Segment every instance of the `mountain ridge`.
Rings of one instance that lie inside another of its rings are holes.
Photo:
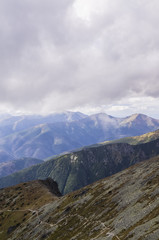
[[[46,123],[35,126],[26,130],[14,133],[13,134],[0,139],[0,149],[3,153],[3,157],[5,160],[5,152],[6,154],[6,161],[9,160],[9,156],[15,156],[15,158],[28,157],[43,159],[47,158],[53,155],[56,155],[89,145],[99,143],[104,141],[118,139],[122,137],[134,136],[143,134],[147,132],[153,131],[159,128],[159,121],[144,115],[137,114],[141,121],[132,120],[130,121],[131,116],[126,118],[116,118],[103,113],[93,115],[84,117],[79,120],[70,122],[66,122]]]
[[[135,145],[148,142],[155,140],[159,138],[159,129],[153,132],[151,132],[141,135],[132,137],[128,137],[115,140],[103,142],[98,144],[106,144],[121,143],[126,143],[130,144]]]
[[[57,157],[43,163],[18,172],[8,176],[0,179],[0,188],[17,184],[18,183],[32,180],[37,179],[43,179],[49,177],[53,178],[57,182],[59,186],[60,191],[64,194],[80,188],[85,186],[102,178],[109,176],[118,172],[138,162],[142,161],[159,154],[159,139],[144,144],[136,145],[130,145],[126,143],[107,144],[94,147],[89,147]]]

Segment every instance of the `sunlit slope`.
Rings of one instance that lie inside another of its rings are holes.
[[[32,237],[28,238],[25,238],[25,234],[27,234],[28,230],[28,225],[33,218],[35,217],[37,225],[40,223],[40,215],[38,212],[40,207],[44,205],[52,202],[60,196],[56,182],[50,179],[43,181],[34,181],[20,184],[10,188],[6,188],[0,191],[0,239],[4,240],[9,238],[14,239],[14,234],[16,231],[16,239],[22,240],[23,239],[32,239]],[[19,230],[21,231],[24,225],[25,227],[24,233],[19,237]]]
[[[36,181],[25,183],[9,188],[0,190],[0,223],[0,239],[21,240],[40,240],[44,239],[51,240],[103,240],[124,240],[128,239],[133,240],[141,239],[148,240],[158,240],[159,234],[159,156],[155,158],[139,163],[125,170],[110,177],[101,180],[76,191],[61,197],[51,194],[49,189],[45,187],[42,183]]]
[[[119,143],[128,143],[134,145],[145,143],[155,140],[159,138],[159,130],[155,130],[157,131],[147,133],[139,136],[129,137],[127,137],[111,141],[102,142],[101,144]]]

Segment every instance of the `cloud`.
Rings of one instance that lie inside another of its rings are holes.
[[[159,34],[157,30],[159,19],[159,2],[156,0],[148,1],[150,0],[101,0],[97,1],[93,0],[67,0],[63,1],[51,0],[22,0],[2,0],[0,3],[0,14],[1,18],[0,27],[1,36],[0,41],[0,71],[1,75],[0,88],[0,99],[1,105],[25,110],[37,111],[38,108],[42,111],[54,111],[80,107],[81,106],[90,105],[94,106],[110,104],[114,104],[119,101],[128,101],[129,98],[138,97],[148,97],[159,98],[159,72],[158,68],[159,60]]]

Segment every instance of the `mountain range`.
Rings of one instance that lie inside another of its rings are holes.
[[[2,162],[0,165],[0,178],[6,176],[23,169],[43,162],[43,161],[39,159],[31,158],[24,157],[24,158],[14,160],[5,162]],[[104,144],[123,143],[128,143],[132,145],[149,142],[155,140],[159,138],[159,130],[156,130],[156,131],[144,134],[144,135],[137,136],[133,137],[129,137],[115,140],[103,142],[98,144],[96,144],[89,146],[90,148],[92,147],[99,146]],[[80,148],[78,151],[81,149],[81,150],[84,148],[88,148],[88,145],[87,147]],[[47,159],[49,160],[50,158],[50,160],[54,157],[51,157]],[[78,150],[74,150],[76,151]]]
[[[45,159],[51,156],[60,154],[64,152],[68,152],[84,146],[121,138],[140,135],[152,131],[159,129],[159,120],[151,118],[142,114],[136,114],[123,118],[118,118],[110,116],[104,113],[101,113],[89,116],[79,113],[73,113],[69,112],[62,115],[51,115],[43,117],[33,116],[21,116],[5,119],[3,118],[0,123],[1,134],[0,143],[0,162],[8,161],[19,158],[26,157],[31,157],[41,159]]]
[[[49,177],[53,178],[58,183],[61,193],[65,194],[85,186],[98,180],[116,173],[134,164],[158,155],[159,155],[159,137],[156,140],[141,144],[137,145],[131,145],[127,143],[122,143],[104,144],[87,147],[85,147],[79,150],[53,158],[40,164],[36,165],[0,179],[0,188],[14,185],[23,182],[38,179],[43,179]]]
[[[13,187],[6,188],[0,190],[0,239],[21,240],[40,240],[44,239],[51,240],[124,240],[137,240],[141,239],[148,240],[159,240],[159,234],[159,156],[155,158],[139,163],[125,170],[110,177],[101,180],[76,191],[61,197],[56,182],[50,179],[42,181],[38,180],[20,184]]]
[[[79,120],[87,116],[87,115],[84,114],[79,112],[70,112],[66,111],[68,112],[56,113],[50,114],[45,116],[41,115],[21,115],[15,116],[8,114],[6,114],[0,115],[0,138],[17,132],[22,131],[40,124],[50,123],[63,122],[70,122]]]
[[[137,114],[124,118],[116,118],[103,113],[89,116],[79,113],[66,112],[58,115],[40,116],[0,116],[0,216],[0,239],[21,240],[29,239],[38,240],[44,239],[49,240],[123,240],[130,239],[159,240],[159,168],[159,129],[159,121],[142,114]],[[45,161],[35,158],[35,156],[41,156]]]

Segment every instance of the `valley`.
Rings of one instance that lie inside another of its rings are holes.
[[[21,170],[22,169],[30,167],[30,166],[38,164],[43,163],[43,160],[32,158],[25,158],[27,157],[19,159],[18,159],[10,161],[0,163],[0,178],[4,177],[5,176],[9,175],[13,173]]]

